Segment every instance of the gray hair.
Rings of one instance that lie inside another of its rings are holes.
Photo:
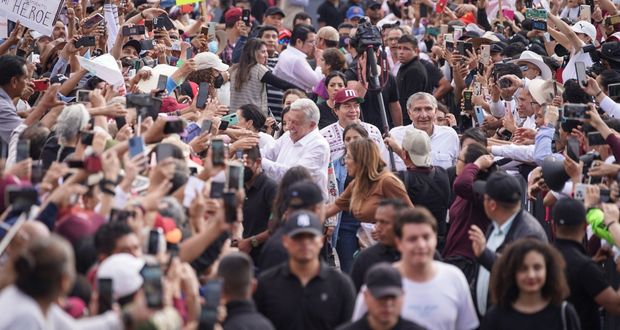
[[[77,137],[78,133],[86,128],[91,118],[89,113],[83,104],[75,104],[64,108],[58,119],[55,130],[60,142],[68,143],[72,141]]]
[[[412,104],[415,100],[421,99],[425,99],[430,102],[432,107],[436,110],[438,106],[438,104],[436,98],[432,95],[428,93],[424,92],[417,92],[410,96],[407,101],[406,106],[407,110],[409,110]]]
[[[319,109],[315,103],[315,102],[309,99],[305,98],[301,98],[293,102],[290,106],[290,111],[300,111],[304,112],[306,119],[311,121],[318,125],[320,117],[320,113]]]

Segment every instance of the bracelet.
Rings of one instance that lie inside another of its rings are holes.
[[[601,90],[599,90],[599,92],[595,94],[595,97],[597,97],[604,92]]]
[[[144,15],[143,11],[141,11],[140,14],[142,18],[142,19],[146,19],[146,17]]]
[[[606,225],[606,229],[609,230],[610,227],[614,224],[618,224],[618,221],[614,221],[610,222],[610,223]]]

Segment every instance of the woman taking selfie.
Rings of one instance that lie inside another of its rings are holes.
[[[256,104],[266,117],[268,115],[267,100],[267,93],[266,84],[272,85],[280,89],[285,90],[297,87],[273,75],[267,66],[267,60],[268,56],[266,43],[259,39],[250,39],[244,47],[238,64],[233,65],[231,69],[231,89],[230,108],[237,109],[242,105],[247,104]]]
[[[325,79],[325,87],[329,98],[325,101],[317,104],[320,111],[319,128],[320,130],[327,126],[339,120],[334,111],[335,104],[334,103],[334,95],[340,90],[346,87],[347,83],[346,78],[342,72],[334,71],[327,75]]]
[[[378,147],[375,142],[367,138],[360,138],[353,141],[347,146],[345,156],[345,164],[349,176],[355,178],[338,198],[335,203],[328,205],[325,217],[330,217],[341,211],[350,211],[356,219],[362,222],[375,222],[375,210],[382,199],[390,198],[403,200],[411,207],[413,206],[400,179],[387,169],[385,163],[381,158]]]
[[[489,286],[492,301],[494,305],[488,310],[482,322],[481,330],[510,330],[514,329],[543,330],[581,330],[579,319],[572,305],[564,301],[568,294],[569,290],[564,273],[564,261],[561,255],[555,248],[548,244],[532,238],[527,238],[516,241],[507,249],[503,253],[494,265]]]

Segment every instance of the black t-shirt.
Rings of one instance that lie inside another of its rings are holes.
[[[562,254],[566,262],[566,271],[567,279],[570,290],[570,295],[568,299],[575,307],[578,313],[583,329],[600,329],[600,320],[599,307],[594,298],[604,290],[610,286],[603,272],[595,262],[587,255],[584,247],[578,242],[568,240],[558,239],[553,243]]]
[[[366,272],[374,265],[381,262],[385,262],[392,263],[400,260],[400,252],[393,247],[387,246],[379,242],[380,243],[375,244],[368,248],[362,250],[355,259],[351,271],[351,277],[355,286],[356,292],[358,292],[364,283]]]
[[[403,125],[411,124],[411,121],[407,113],[406,103],[410,96],[418,92],[432,92],[432,88],[429,83],[429,75],[425,66],[419,58],[416,58],[406,64],[402,64],[398,72],[396,79],[397,87],[398,85],[399,100],[403,114]]]
[[[439,68],[434,64],[433,63],[426,60],[421,60],[422,64],[423,64],[427,71],[428,85],[431,91],[439,86],[439,81],[443,78],[443,74]]]
[[[515,310],[511,307],[506,309],[493,306],[487,311],[485,316],[482,320],[480,330],[521,330],[525,329],[530,330],[580,330],[579,321],[577,314],[571,303],[567,304],[565,313],[566,317],[566,327],[564,327],[561,315],[561,306],[552,305],[550,304],[542,310],[536,313],[530,314],[524,314]],[[585,327],[584,329],[595,329]]]
[[[385,133],[381,117],[379,105],[378,91],[368,90],[365,95],[364,102],[360,105],[361,111],[361,117],[362,121],[372,124],[378,128],[383,133]],[[386,82],[381,91],[388,124],[390,129],[394,127],[389,108],[390,103],[399,102],[399,96],[395,78],[390,73]],[[358,81],[357,60],[354,60],[345,72],[345,75],[348,81]]]
[[[448,175],[445,169],[437,166],[432,168],[417,168],[406,171],[398,172],[406,186],[409,197],[414,205],[424,206],[431,212],[436,219],[438,224],[438,233],[442,236],[446,234],[446,214],[449,207],[450,187]]]
[[[368,321],[368,313],[365,316],[358,320],[354,322],[340,327],[335,330],[372,330],[372,329]],[[427,329],[413,322],[404,319],[400,317],[397,324],[389,330],[424,330]]]
[[[337,29],[340,24],[345,20],[342,14],[336,6],[328,0],[326,0],[321,4],[317,10],[318,17],[317,20],[319,23],[323,22],[326,26],[331,26]]]
[[[323,129],[325,127],[338,121],[338,119],[335,113],[332,108],[329,107],[326,103],[327,102],[322,102],[318,104],[318,107],[320,111],[319,129]]]

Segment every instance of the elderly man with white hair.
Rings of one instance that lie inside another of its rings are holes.
[[[288,126],[288,131],[265,151],[262,160],[262,167],[266,174],[278,182],[287,170],[294,166],[302,166],[308,169],[312,176],[314,181],[323,190],[323,196],[327,197],[327,171],[330,158],[330,148],[328,142],[320,133],[317,126],[319,121],[320,115],[319,109],[314,102],[308,99],[299,99],[291,104],[290,111],[284,116]]]

